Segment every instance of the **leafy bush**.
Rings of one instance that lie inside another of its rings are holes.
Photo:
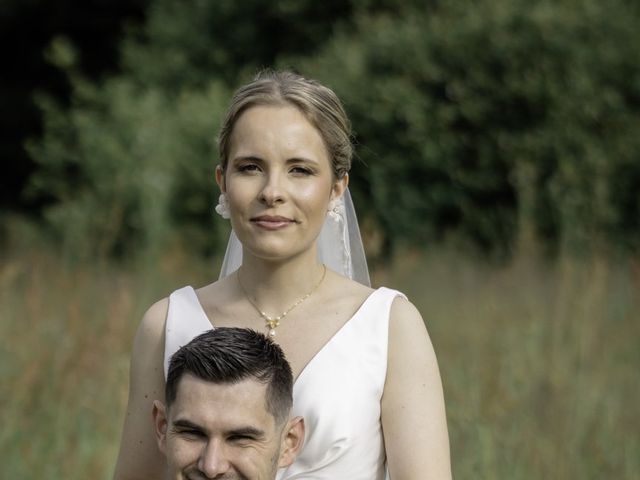
[[[523,232],[552,244],[581,248],[596,242],[624,243],[637,248],[640,237],[640,169],[640,142],[636,132],[640,124],[640,38],[637,12],[621,2],[600,3],[595,1],[523,2],[516,0],[494,0],[477,2],[445,2],[429,15],[414,11],[360,18],[356,30],[343,30],[331,40],[320,55],[305,62],[304,69],[332,84],[346,101],[357,130],[360,156],[366,166],[354,171],[359,194],[388,237],[388,242],[438,240],[449,232],[489,249],[509,250]]]
[[[206,89],[178,92],[171,96],[153,86],[143,87],[125,76],[110,79],[99,85],[90,84],[77,77],[73,79],[75,88],[74,106],[66,112],[49,99],[41,99],[46,125],[44,137],[30,146],[30,150],[42,167],[33,179],[32,188],[53,198],[55,202],[46,210],[46,218],[63,236],[70,253],[81,256],[126,253],[138,248],[158,248],[166,245],[176,227],[189,227],[193,221],[211,230],[213,217],[215,129],[230,92],[218,82],[211,82]],[[58,57],[67,58],[68,45],[60,43]],[[205,241],[196,230],[196,235],[190,239],[202,247]]]
[[[621,245],[635,249],[640,245],[640,137],[635,133],[640,125],[640,38],[637,7],[624,1],[566,0],[559,2],[510,0],[452,1],[420,6],[421,2],[372,1],[330,2],[323,14],[314,2],[186,2],[155,0],[144,31],[131,33],[123,44],[123,73],[94,85],[74,76],[73,56],[62,43],[53,56],[71,74],[75,88],[72,107],[66,111],[48,100],[41,101],[46,122],[45,136],[30,147],[41,168],[33,183],[35,191],[45,192],[54,200],[46,215],[75,251],[110,253],[166,242],[174,231],[198,247],[212,246],[210,213],[216,194],[212,178],[215,159],[215,132],[232,87],[246,80],[258,67],[274,64],[294,68],[331,85],[345,102],[355,127],[359,159],[352,173],[352,187],[364,225],[383,239],[382,254],[402,243],[423,245],[452,237],[489,251],[507,253],[521,241],[542,240],[549,246],[583,247]]]

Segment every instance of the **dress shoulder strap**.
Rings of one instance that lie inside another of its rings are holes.
[[[388,335],[389,329],[390,313],[393,302],[397,297],[406,298],[404,294],[396,290],[384,287],[380,287],[373,292],[362,305],[360,309],[352,320],[360,338],[364,341],[366,339],[371,345],[375,345],[381,362],[381,368],[386,373],[386,366],[388,347]]]
[[[404,294],[396,290],[385,287],[379,287],[370,295],[362,305],[358,314],[368,319],[374,317],[388,324],[388,321],[391,307],[396,297],[407,298]]]
[[[213,328],[211,323],[203,309],[194,290],[191,286],[187,286],[173,292],[170,296],[167,316],[165,330],[164,373],[166,378],[168,372],[169,362],[171,357],[179,348],[187,343],[196,336],[204,332]]]

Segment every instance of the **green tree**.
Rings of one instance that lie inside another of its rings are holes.
[[[624,243],[635,248],[640,244],[639,173],[640,142],[636,133],[640,119],[640,41],[637,10],[623,2],[602,3],[597,1],[525,2],[517,0],[445,2],[429,14],[413,11],[360,17],[356,29],[342,29],[319,54],[304,63],[304,69],[332,84],[345,100],[356,126],[360,157],[367,167],[355,170],[357,194],[369,200],[369,212],[387,235],[389,247],[400,240],[421,243],[451,235],[468,239],[486,249],[511,250],[520,232],[528,232],[552,246],[588,247],[594,242]]]
[[[588,247],[593,244],[623,244],[635,249],[640,243],[640,173],[638,128],[640,117],[640,39],[637,7],[625,1],[567,0],[559,1],[487,0],[426,3],[388,0],[317,3],[309,1],[251,2],[158,0],[152,2],[145,28],[131,32],[122,45],[122,73],[97,84],[85,81],[74,71],[72,49],[60,44],[53,56],[72,78],[74,89],[72,108],[65,110],[43,99],[46,134],[29,149],[40,165],[33,187],[55,199],[46,216],[75,251],[110,253],[168,242],[175,233],[201,247],[214,244],[210,231],[224,231],[210,220],[214,199],[215,132],[233,86],[248,79],[258,68],[276,64],[317,77],[334,88],[345,102],[355,128],[359,159],[353,169],[352,186],[363,221],[384,235],[384,253],[400,243],[422,244],[454,237],[488,251],[509,252],[522,238],[533,237],[552,246]]]
[[[41,170],[32,178],[32,189],[46,193],[56,200],[45,212],[50,224],[61,233],[69,253],[82,256],[127,253],[133,249],[162,247],[171,239],[174,228],[183,227],[189,232],[197,234],[189,240],[200,242],[199,247],[205,242],[192,227],[193,222],[212,228],[211,206],[213,202],[213,168],[215,157],[215,131],[229,92],[220,82],[210,82],[205,90],[182,90],[179,94],[170,96],[156,86],[144,87],[126,75],[115,77],[98,84],[89,83],[75,74],[73,47],[60,39],[53,45],[52,58],[71,75],[74,88],[74,105],[66,111],[46,97],[40,100],[46,122],[43,139],[30,145],[31,154],[41,163]]]
[[[64,108],[50,98],[39,98],[45,124],[43,138],[30,142],[29,151],[40,167],[31,180],[31,194],[45,196],[50,202],[44,213],[49,223],[64,241],[71,255],[105,255],[160,248],[177,235],[200,251],[216,248],[220,236],[210,231],[225,232],[226,228],[211,219],[217,188],[213,181],[213,169],[216,162],[215,135],[232,86],[245,81],[259,68],[274,64],[279,55],[308,56],[322,46],[340,19],[348,22],[356,11],[391,9],[397,2],[388,0],[349,2],[331,0],[321,5],[312,1],[249,2],[156,0],[151,3],[144,27],[132,29],[122,43],[122,72],[99,82],[90,82],[79,73],[77,51],[62,37],[53,43],[49,53],[51,60],[69,76],[73,88],[71,108]]]

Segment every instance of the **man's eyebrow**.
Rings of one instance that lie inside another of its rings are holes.
[[[266,435],[265,431],[251,426],[247,426],[229,430],[227,433],[228,436],[248,436],[258,438],[264,438]],[[186,428],[193,429],[202,431],[203,427],[186,419],[178,419],[173,422],[173,427]]]
[[[235,429],[230,430],[227,434],[229,436],[245,436],[252,437],[260,439],[265,437],[265,432],[255,427],[247,426],[248,427],[243,427]]]
[[[178,427],[194,429],[198,430],[202,430],[201,426],[190,421],[186,419],[178,419],[173,422],[173,426]]]

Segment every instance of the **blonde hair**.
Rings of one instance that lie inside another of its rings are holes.
[[[253,106],[264,105],[291,105],[300,110],[320,134],[323,139],[330,157],[335,178],[340,179],[350,170],[353,151],[351,140],[351,124],[339,99],[333,91],[316,80],[310,79],[289,71],[263,70],[251,82],[239,88],[233,96],[218,137],[219,156],[223,173],[227,168],[230,138],[235,124],[242,113]]]

